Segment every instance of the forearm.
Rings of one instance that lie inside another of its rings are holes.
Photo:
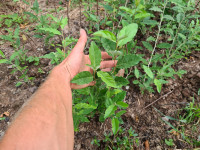
[[[70,85],[70,75],[63,71],[57,68],[53,70],[51,74],[47,80],[40,88],[31,98],[24,107],[21,111],[8,130],[4,138],[0,144],[0,150],[2,146],[4,150],[9,149],[9,150],[16,149],[24,150],[31,149],[39,149],[41,150],[46,149],[50,150],[51,149],[55,150],[58,149],[73,149],[73,137],[74,133],[73,131],[72,108],[72,97]]]

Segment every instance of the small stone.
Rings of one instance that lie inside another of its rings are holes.
[[[162,150],[161,146],[157,146],[156,149],[157,150]]]

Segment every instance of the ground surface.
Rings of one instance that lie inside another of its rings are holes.
[[[129,105],[127,112],[123,117],[124,124],[123,127],[129,129],[131,126],[139,135],[140,144],[138,149],[145,149],[144,142],[148,141],[151,149],[161,149],[168,148],[164,141],[166,139],[173,139],[175,144],[174,148],[180,149],[192,147],[181,139],[180,134],[172,133],[168,133],[171,127],[166,124],[162,121],[162,116],[156,109],[168,116],[175,117],[181,108],[185,107],[188,102],[191,102],[194,96],[196,102],[200,102],[200,98],[198,97],[197,92],[200,87],[200,53],[194,52],[189,56],[181,60],[178,64],[174,65],[174,69],[183,69],[188,72],[180,79],[179,77],[175,77],[175,79],[170,79],[168,84],[164,86],[161,93],[150,94],[146,93],[142,95],[137,86],[130,84],[129,88],[127,91],[126,101]],[[52,67],[49,62],[49,60],[42,60],[40,65],[46,73],[37,75],[37,67],[30,64],[30,68],[29,75],[37,77],[32,85],[26,84],[16,88],[15,85],[18,80],[18,74],[10,75],[11,69],[9,65],[0,65],[0,114],[7,112],[9,113],[4,121],[0,121],[0,139],[3,135],[13,117],[16,113],[27,100],[37,89],[43,81]],[[111,131],[110,120],[107,120],[103,123],[99,123],[97,118],[92,118],[90,123],[85,123],[80,125],[80,131],[75,134],[75,150],[86,149],[98,149],[97,147],[91,144],[91,142],[95,136],[102,140],[104,132]],[[70,13],[70,29],[66,28],[66,33],[71,35],[76,38],[78,37],[80,25],[79,24],[79,17],[80,19],[79,9],[73,9]],[[36,43],[36,47],[28,52],[29,55],[34,55],[41,56],[48,52],[39,40],[34,43]],[[45,1],[39,0],[41,8],[45,8],[45,10],[54,9],[58,4],[50,1],[48,5],[46,5]],[[10,47],[9,43],[1,43],[0,48],[8,57],[12,52],[12,47]],[[0,7],[0,13],[8,13],[6,7],[10,7],[14,12],[18,11],[14,6],[5,3],[5,7]],[[200,133],[199,123],[197,125],[197,129],[194,134]],[[82,27],[87,28],[87,23],[83,20]],[[177,122],[168,121],[174,126],[178,126]],[[160,100],[146,108],[146,106],[158,99]],[[66,15],[66,9],[61,12],[61,13]],[[191,133],[189,125],[187,130]],[[38,50],[38,48],[42,48],[42,50]],[[82,15],[82,20],[85,18]],[[30,47],[27,43],[27,48]],[[0,30],[4,33],[3,29]],[[130,81],[134,80],[133,77]],[[21,5],[21,7],[26,7]]]

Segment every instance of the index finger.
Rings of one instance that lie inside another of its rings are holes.
[[[112,57],[106,52],[101,52],[102,58],[103,59],[111,59]]]

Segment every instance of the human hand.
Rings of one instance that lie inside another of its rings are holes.
[[[92,73],[93,73],[93,70],[88,66],[85,64],[91,64],[89,57],[89,55],[85,55],[84,52],[83,53],[87,40],[87,35],[85,31],[86,30],[81,29],[80,32],[80,37],[76,45],[73,49],[69,56],[63,61],[60,65],[66,68],[66,69],[70,75],[70,82],[74,77],[74,76],[83,71],[88,71]],[[111,59],[112,57],[107,54],[109,53],[103,52],[101,53],[102,57],[102,61],[103,60],[100,65],[100,69],[103,71],[111,71],[113,66],[114,67],[115,67],[117,62],[116,60],[105,60],[107,59]],[[96,83],[92,82],[91,83],[83,85],[71,84],[71,88],[74,89],[79,89],[84,88],[90,86],[92,86]]]

